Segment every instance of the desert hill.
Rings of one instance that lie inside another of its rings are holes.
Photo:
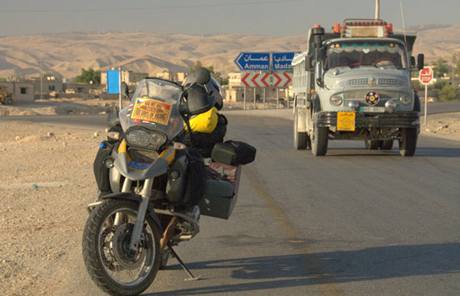
[[[306,34],[293,36],[274,36],[231,34],[213,35],[193,35],[139,32],[133,33],[109,32],[111,33],[67,33],[21,36],[8,36],[0,37],[0,77],[6,77],[15,73],[19,75],[33,75],[39,73],[41,69],[46,72],[50,71],[59,73],[65,77],[71,78],[79,74],[81,68],[92,67],[98,69],[110,66],[122,65],[131,70],[141,72],[154,73],[167,69],[174,71],[185,71],[194,62],[199,60],[206,65],[213,65],[216,70],[227,73],[236,70],[233,61],[236,55],[241,51],[299,51],[305,48]],[[453,26],[426,26],[418,28],[419,34],[416,50],[425,53],[428,61],[441,57],[445,58],[450,61],[454,52],[460,53],[460,25]]]

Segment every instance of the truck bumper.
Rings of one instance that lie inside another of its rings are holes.
[[[404,112],[382,113],[364,113],[356,112],[356,122],[355,124],[357,129],[364,128],[419,128],[420,123],[419,120],[419,112]],[[318,127],[337,127],[337,112],[319,112],[315,114],[315,122]]]

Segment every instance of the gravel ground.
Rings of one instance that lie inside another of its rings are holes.
[[[424,131],[425,134],[452,140],[456,140],[460,141],[460,113],[448,113],[446,114],[440,114],[432,115],[428,117],[428,124]]]
[[[72,266],[68,265],[70,259],[75,257],[75,253],[80,253],[81,235],[86,214],[85,205],[95,198],[95,185],[92,173],[92,163],[99,141],[94,134],[95,130],[57,127],[47,125],[26,123],[0,122],[0,169],[3,181],[0,185],[0,193],[2,204],[0,208],[0,283],[1,295],[54,295],[63,283],[64,273],[72,271]]]
[[[70,98],[68,99],[57,98],[55,99],[37,100],[29,104],[20,104],[16,102],[14,105],[0,105],[0,116],[19,116],[42,115],[66,115],[70,114],[75,115],[98,114],[103,114],[109,111],[112,107],[118,105],[116,100]]]

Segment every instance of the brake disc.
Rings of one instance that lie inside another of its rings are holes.
[[[142,239],[138,250],[134,251],[130,250],[129,246],[134,224],[122,224],[116,228],[112,240],[112,251],[116,261],[119,265],[125,269],[132,270],[138,269],[143,264],[145,257],[145,250],[144,246],[146,245],[144,240],[149,237]]]

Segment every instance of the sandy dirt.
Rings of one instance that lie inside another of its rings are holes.
[[[37,100],[30,104],[21,104],[17,103],[10,106],[0,105],[0,116],[19,116],[42,115],[77,115],[100,114],[104,114],[111,110],[112,107],[117,105],[117,100],[91,99],[72,98],[66,99],[59,98],[57,99]]]
[[[2,181],[0,185],[0,193],[2,204],[0,208],[0,284],[2,295],[54,295],[64,283],[62,279],[69,279],[72,268],[68,263],[80,253],[81,237],[84,221],[87,216],[85,206],[95,199],[96,189],[92,171],[92,162],[98,147],[99,139],[94,136],[95,130],[85,129],[54,127],[47,125],[26,123],[0,122],[0,170],[2,174]]]
[[[84,33],[80,32],[51,34],[8,36],[0,36],[0,41],[2,45],[2,57],[5,62],[1,62],[0,76],[7,77],[19,69],[35,69],[35,74],[39,73],[42,65],[46,65],[48,71],[60,73],[65,77],[74,77],[80,74],[82,68],[93,67],[98,64],[117,65],[128,65],[131,71],[147,73],[152,75],[167,69],[174,72],[187,71],[191,63],[199,60],[207,66],[213,66],[216,71],[227,73],[238,70],[233,61],[241,51],[265,51],[269,49],[273,51],[301,51],[306,50],[307,28],[303,28],[301,34],[284,36],[236,34],[194,35],[150,32],[124,32]],[[441,58],[450,61],[453,54],[460,51],[459,41],[460,24],[448,26],[426,26],[422,28],[413,28],[418,31],[415,53],[424,52],[428,62]]]
[[[451,140],[455,140],[460,141],[460,113],[446,113],[444,114],[440,114],[430,115],[428,118],[428,124],[426,128],[422,126],[422,132],[427,135],[432,136],[438,137]],[[421,117],[422,125],[424,120]]]

